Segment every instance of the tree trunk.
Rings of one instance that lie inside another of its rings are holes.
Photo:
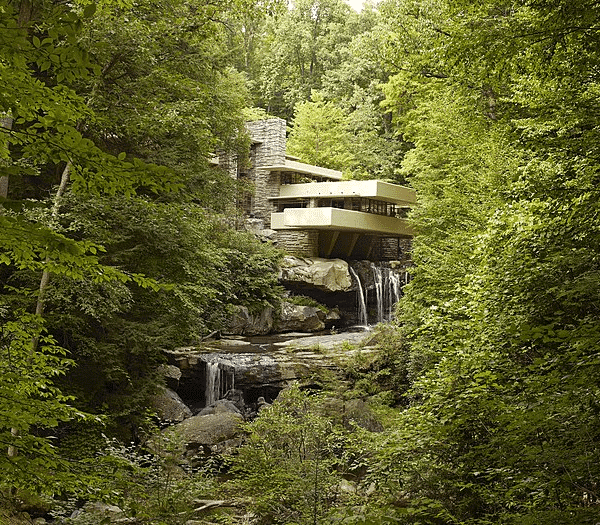
[[[19,12],[17,24],[20,29],[24,29],[30,22],[33,14],[33,5],[31,0],[21,0],[19,7]],[[9,176],[0,176],[0,197],[7,198],[9,185]],[[0,127],[10,131],[12,129],[13,119],[9,114],[4,114],[0,119]],[[1,146],[4,149],[8,149],[8,141]]]
[[[0,176],[0,197],[7,198],[8,194],[9,180],[9,176]],[[0,118],[0,127],[9,131],[12,129],[13,122],[13,118],[9,115],[5,115]],[[6,150],[8,156],[9,153],[8,148],[8,141],[7,141],[1,146],[2,150]]]
[[[8,188],[9,180],[8,176],[0,176],[0,197],[7,198],[8,194]]]
[[[63,170],[60,183],[54,198],[51,213],[51,224],[55,223],[58,219],[60,208],[60,202],[66,191],[70,177],[71,163],[69,161]],[[41,277],[35,311],[36,315],[43,316],[45,305],[45,298],[50,279],[50,272],[44,269]],[[37,350],[39,343],[39,337],[37,336],[32,339],[32,343],[29,352],[29,362],[31,362]],[[14,457],[17,455],[17,448],[11,445],[8,448],[8,457]],[[19,435],[19,430],[11,427],[11,434],[14,438]]]
[[[21,0],[19,10],[18,27],[24,29],[30,22],[33,16],[33,3],[29,0]],[[40,292],[36,307],[36,314],[39,308],[43,312],[44,303],[43,298],[40,302],[40,296],[44,294],[48,284],[49,279],[49,275],[43,276],[48,273],[44,269],[40,285]],[[0,196],[6,198],[8,195],[9,179],[7,175],[0,177]],[[4,115],[0,120],[0,125],[3,129],[12,130],[13,120],[12,116]],[[66,175],[66,179],[62,193],[64,194],[68,181],[70,168],[70,163],[68,163],[62,175],[58,193],[59,193]],[[31,360],[37,349],[39,338],[35,337],[32,341],[32,345],[29,355]],[[18,453],[18,449],[13,445],[8,445],[7,457],[15,457]],[[53,205],[52,215],[58,214],[58,200],[55,198]],[[11,436],[15,438],[19,436],[19,430],[16,428],[11,428]],[[3,147],[8,148],[8,144],[6,142]],[[44,287],[41,286],[45,279]]]
[[[67,189],[70,178],[71,163],[69,160],[63,170],[61,177],[60,183],[54,198],[51,213],[51,223],[54,224],[58,219],[61,201]],[[50,276],[49,272],[45,269],[43,272],[41,277],[35,311],[36,315],[42,316],[45,308],[45,298]],[[35,340],[31,352],[34,353],[37,349],[38,340]]]

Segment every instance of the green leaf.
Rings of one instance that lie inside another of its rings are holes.
[[[84,8],[83,14],[84,18],[91,18],[96,12],[97,7],[95,3],[91,3]]]

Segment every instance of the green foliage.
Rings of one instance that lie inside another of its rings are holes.
[[[381,404],[392,407],[408,404],[409,400],[408,392],[410,384],[408,376],[409,349],[396,325],[381,323],[376,327],[376,333],[368,345],[374,347],[364,351],[359,349],[352,354],[351,358],[345,358],[339,363],[352,387],[345,393],[346,397],[368,398],[375,404]]]
[[[340,2],[298,2],[289,10],[280,3],[217,2],[199,6],[180,0],[164,5],[152,1],[105,3],[96,7],[35,1],[30,12],[5,2],[0,11],[0,110],[3,116],[0,174],[10,179],[9,196],[0,200],[0,274],[2,299],[0,441],[20,453],[0,456],[4,487],[56,493],[82,487],[67,471],[53,436],[78,428],[75,404],[111,414],[112,429],[142,422],[162,348],[191,342],[222,322],[229,305],[244,304],[254,311],[277,302],[276,251],[226,227],[234,186],[228,174],[209,166],[216,149],[226,154],[244,151],[242,112],[246,96],[245,80],[229,66],[245,71],[255,100],[270,113],[288,117],[297,109],[289,150],[309,162],[342,169],[356,176],[409,180],[420,201],[411,216],[416,229],[413,278],[399,307],[400,329],[379,335],[378,352],[346,365],[353,392],[390,405],[409,405],[399,414],[384,408],[386,432],[370,436],[328,416],[324,400],[291,389],[248,427],[248,443],[232,461],[238,479],[232,484],[263,523],[352,523],[459,524],[596,523],[600,457],[598,319],[600,229],[597,193],[599,170],[597,4],[592,2],[388,1],[358,17]],[[101,461],[94,459],[96,497],[113,494],[138,520],[176,522],[188,511],[175,505],[181,488],[185,502],[196,485],[163,456],[144,457],[114,447]],[[42,294],[47,314],[45,322],[31,316],[41,270],[53,274]],[[369,476],[352,497],[341,493],[341,474],[362,477],[368,466]],[[68,192],[48,200],[65,171],[71,172]]]
[[[415,374],[445,352],[446,338],[466,334],[464,323],[466,305],[470,298],[466,289],[472,282],[472,273],[482,257],[477,248],[480,235],[485,231],[489,218],[501,202],[503,188],[510,183],[509,175],[516,166],[519,156],[508,143],[506,130],[494,129],[471,109],[472,99],[456,98],[460,91],[427,90],[423,104],[406,115],[407,128],[415,137],[416,148],[407,153],[403,167],[418,195],[420,205],[410,214],[419,234],[413,245],[411,253],[415,265],[412,281],[404,290],[407,297],[400,312],[408,339],[416,338],[424,343],[423,347],[415,346],[412,368]]]
[[[293,304],[301,306],[308,306],[317,308],[322,311],[326,312],[327,308],[314,299],[310,297],[301,295],[295,295],[284,298],[285,300]]]
[[[0,314],[0,441],[5,451],[0,456],[1,473],[0,490],[22,490],[49,493],[77,488],[79,482],[70,472],[70,466],[58,453],[52,433],[60,423],[88,417],[71,406],[73,399],[63,394],[55,384],[57,378],[63,375],[73,362],[65,357],[65,352],[47,332],[38,316],[22,313],[12,316],[2,307]],[[38,351],[33,351],[33,340],[38,340]]]
[[[66,351],[58,345],[52,324],[28,312],[43,312],[49,275],[70,281],[84,281],[89,288],[118,287],[118,283],[130,282],[156,287],[156,283],[134,273],[127,273],[99,261],[104,248],[87,238],[72,239],[59,224],[61,200],[67,185],[86,197],[117,194],[131,195],[142,187],[145,192],[169,191],[179,186],[168,169],[148,164],[137,159],[124,160],[124,154],[112,155],[103,151],[82,134],[82,122],[92,117],[89,107],[72,86],[98,71],[78,41],[84,19],[93,15],[93,8],[79,9],[76,5],[22,2],[17,12],[13,5],[4,3],[0,11],[3,30],[0,40],[2,54],[0,111],[3,117],[0,173],[9,185],[9,198],[0,201],[0,258],[2,277],[2,347],[4,368],[2,375],[3,402],[10,402],[2,411],[2,439],[9,453],[3,455],[3,488],[28,489],[44,494],[80,489],[82,485],[55,447],[53,435],[60,425],[85,416],[73,408],[74,399],[56,387],[74,361],[65,359]],[[60,179],[61,187],[52,199],[43,196],[54,193],[50,187]],[[27,199],[32,197],[46,200],[33,203]]]
[[[527,2],[509,8],[494,1],[479,3],[434,1],[419,4],[386,2],[381,8],[389,20],[382,28],[381,52],[398,67],[386,88],[387,104],[393,111],[397,127],[416,145],[406,156],[402,167],[419,193],[420,206],[411,214],[418,231],[413,250],[415,269],[400,308],[404,337],[410,347],[409,373],[415,402],[402,416],[389,441],[380,449],[373,471],[382,501],[400,523],[592,523],[598,502],[595,489],[598,459],[597,383],[598,311],[590,294],[597,294],[597,199],[592,197],[598,171],[597,147],[588,142],[598,131],[589,124],[597,109],[588,97],[599,83],[588,67],[598,60],[590,21],[598,16],[597,7],[587,2],[543,4]],[[576,30],[569,17],[579,20]]]
[[[299,157],[301,161],[331,169],[346,170],[352,159],[350,148],[351,140],[346,116],[341,109],[330,103],[318,98],[316,100],[299,103],[295,108],[295,116],[287,144],[287,153]]]
[[[324,100],[334,104],[343,110],[346,115],[347,129],[350,133],[350,143],[347,147],[352,154],[352,165],[345,168],[352,173],[352,178],[373,179],[386,179],[403,184],[407,183],[400,171],[400,165],[405,152],[409,149],[410,145],[404,136],[394,128],[389,107],[383,104],[384,96],[382,87],[389,79],[390,74],[389,67],[384,67],[379,63],[380,53],[373,43],[381,29],[377,24],[378,13],[366,7],[361,12],[357,25],[353,30],[353,38],[344,50],[344,59],[338,66],[330,69],[325,73],[319,94]]]
[[[341,170],[353,178],[378,178],[404,182],[398,166],[409,144],[393,129],[389,109],[380,105],[384,97],[380,86],[389,79],[389,68],[378,63],[380,53],[371,43],[378,30],[378,12],[371,6],[366,6],[359,15],[339,0],[297,2],[289,7],[277,0],[271,2],[257,2],[251,14],[244,12],[231,23],[235,29],[230,42],[238,70],[247,74],[254,105],[259,106],[265,113],[296,121],[290,137],[290,153],[310,162]]]
[[[180,458],[181,442],[174,433],[168,436],[158,433],[150,439],[152,453],[137,446],[124,444],[115,439],[104,438],[103,445],[96,454],[82,459],[88,473],[88,497],[93,500],[108,501],[122,510],[125,518],[134,518],[138,524],[182,525],[193,516],[193,500],[213,488],[213,479],[201,470],[192,471]],[[53,516],[62,524],[82,525],[97,522],[101,517],[98,513],[84,512],[74,517],[69,517],[80,503],[76,500],[68,500],[61,505],[57,504]]]
[[[70,351],[78,366],[68,374],[64,387],[77,396],[79,404],[95,412],[110,413],[111,431],[119,431],[124,437],[135,425],[144,423],[148,401],[159,380],[154,370],[163,359],[162,350],[197,342],[206,333],[222,327],[225,322],[229,305],[240,304],[255,310],[276,305],[280,294],[276,274],[280,253],[268,245],[259,244],[248,234],[234,231],[226,227],[221,219],[190,203],[150,203],[143,199],[107,198],[88,201],[69,194],[63,209],[64,226],[72,237],[92,238],[105,246],[100,262],[119,268],[128,273],[143,273],[162,285],[158,291],[118,282],[96,284],[64,278],[55,278],[47,292],[48,322],[63,345]]]
[[[223,2],[210,6],[196,6],[182,0],[164,6],[152,1],[139,2],[126,8],[111,4],[104,4],[82,34],[82,44],[93,54],[101,68],[99,73],[88,82],[78,86],[79,90],[93,93],[89,103],[96,115],[87,127],[88,133],[109,152],[121,152],[166,166],[174,171],[183,188],[176,200],[188,199],[214,209],[225,210],[233,190],[231,177],[208,163],[217,151],[238,153],[242,157],[247,147],[242,115],[247,93],[243,78],[232,70],[224,54],[228,36],[218,18],[229,16],[233,3]]]
[[[0,148],[2,184],[9,182],[8,198],[0,197],[0,293],[7,312],[5,334],[31,321],[28,311],[46,311],[45,327],[52,336],[37,334],[42,321],[28,328],[30,335],[4,343],[2,349],[16,356],[30,339],[29,362],[41,364],[28,375],[26,361],[19,362],[22,384],[16,373],[5,375],[15,404],[40,403],[35,412],[24,411],[23,421],[7,416],[1,432],[18,432],[19,454],[8,460],[6,484],[27,485],[8,467],[11,461],[30,476],[29,484],[49,492],[75,486],[63,476],[48,437],[57,424],[56,434],[75,428],[71,404],[109,415],[107,430],[130,435],[145,419],[145,407],[158,379],[155,370],[164,347],[191,341],[222,321],[228,303],[245,304],[254,308],[275,303],[278,293],[275,281],[276,251],[226,227],[227,220],[212,213],[230,211],[234,187],[228,174],[209,165],[214,152],[241,153],[247,144],[241,112],[247,97],[243,77],[231,70],[225,49],[227,36],[220,19],[233,5],[229,2],[207,5],[110,2],[96,6],[47,2],[4,3],[0,8],[1,23],[0,112],[3,117]],[[71,353],[72,363],[59,356],[58,342]],[[45,479],[52,463],[58,471],[53,481]],[[49,392],[55,396],[53,405],[43,405]],[[53,383],[77,399],[62,394]]]
[[[323,412],[324,402],[317,396],[301,392],[296,386],[282,392],[272,406],[263,410],[255,421],[247,425],[248,439],[237,455],[231,458],[233,479],[229,484],[231,493],[250,497],[249,508],[257,515],[258,523],[272,524],[307,523],[328,523],[328,516],[332,515],[336,506],[344,504],[344,496],[338,491],[345,465],[342,451],[347,445],[344,437]]]
[[[81,133],[77,123],[91,116],[85,100],[68,86],[76,81],[88,77],[95,69],[87,53],[77,41],[82,22],[79,13],[67,7],[41,3],[33,11],[41,20],[27,20],[8,4],[1,12],[2,26],[9,28],[0,39],[0,48],[6,61],[0,71],[3,96],[0,100],[0,111],[11,119],[12,126],[2,128],[4,155],[9,158],[0,167],[1,174],[14,177],[37,174],[52,165],[70,162],[72,184],[81,190],[93,193],[106,192],[110,193],[121,192],[130,193],[143,184],[154,191],[176,186],[168,170],[132,159],[126,163],[115,155],[107,155]],[[32,162],[30,166],[24,165],[21,161],[26,159]],[[10,151],[19,155],[6,155]]]
[[[309,100],[313,90],[320,89],[324,72],[341,63],[345,44],[350,41],[353,29],[352,22],[357,16],[346,3],[340,0],[302,0],[294,3],[287,12],[279,13],[269,19],[266,28],[267,35],[262,39],[260,52],[261,62],[260,78],[256,82],[255,95],[258,105],[265,108],[267,112],[288,119],[292,117],[293,109],[297,103]]]

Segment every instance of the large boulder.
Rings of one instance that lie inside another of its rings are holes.
[[[307,258],[302,258],[291,256],[286,256],[281,265],[279,278],[283,283],[302,284],[313,286],[321,290],[329,292],[349,291],[352,286],[352,281],[346,261],[339,259]]]
[[[215,402],[201,410],[198,415],[202,416],[212,414],[227,413],[231,413],[239,415],[243,414],[234,402],[228,399],[222,399]]]
[[[273,328],[273,308],[266,308],[256,315],[252,315],[246,307],[238,305],[233,307],[228,326],[222,331],[227,334],[246,335],[262,335],[270,333]]]
[[[297,305],[287,302],[282,302],[280,316],[276,326],[277,331],[282,332],[300,331],[301,332],[313,332],[325,329],[325,324],[323,320],[327,316],[324,312],[317,308],[312,306],[303,306]]]
[[[171,389],[176,391],[179,385],[179,380],[181,377],[181,372],[176,366],[164,364],[158,368],[158,372],[164,377],[166,385]]]
[[[222,452],[241,443],[242,435],[240,428],[243,418],[240,414],[228,411],[221,411],[213,414],[193,416],[174,426],[168,432],[174,432],[184,443],[188,456],[203,455]]]
[[[193,415],[189,407],[185,404],[177,393],[167,387],[164,391],[156,395],[152,399],[152,407],[156,412],[160,420],[164,422],[180,422]],[[179,371],[179,376],[181,376],[181,371]],[[177,368],[173,366],[172,368]]]

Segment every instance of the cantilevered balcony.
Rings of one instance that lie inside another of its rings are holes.
[[[282,212],[272,213],[271,218],[271,229],[276,230],[308,230],[312,229],[319,230],[334,230],[373,234],[389,237],[406,236],[413,236],[413,231],[406,219],[331,207],[321,207],[317,208],[286,208]]]
[[[318,247],[319,255],[325,257],[335,256],[368,258],[376,241],[384,239],[390,240],[413,237],[413,230],[405,217],[407,209],[416,203],[416,194],[412,189],[376,180],[359,181],[311,182],[313,183],[280,185],[279,196],[270,199],[277,211],[271,214],[271,229],[278,231],[318,231]]]
[[[352,181],[321,182],[281,185],[278,199],[340,198],[344,199],[353,198],[366,198],[393,203],[399,206],[413,206],[416,202],[416,192],[410,188],[377,180]]]
[[[282,164],[260,166],[260,169],[271,171],[275,171],[292,174],[303,175],[314,180],[325,180],[338,181],[342,179],[342,172],[339,171],[312,165],[296,161],[286,157]]]
[[[413,232],[403,215],[407,208],[414,205],[416,201],[416,192],[410,188],[375,180],[345,181],[281,185],[278,197],[271,198],[278,210],[271,215],[271,228],[275,230],[294,229],[307,229],[349,231],[386,236],[412,236]]]

